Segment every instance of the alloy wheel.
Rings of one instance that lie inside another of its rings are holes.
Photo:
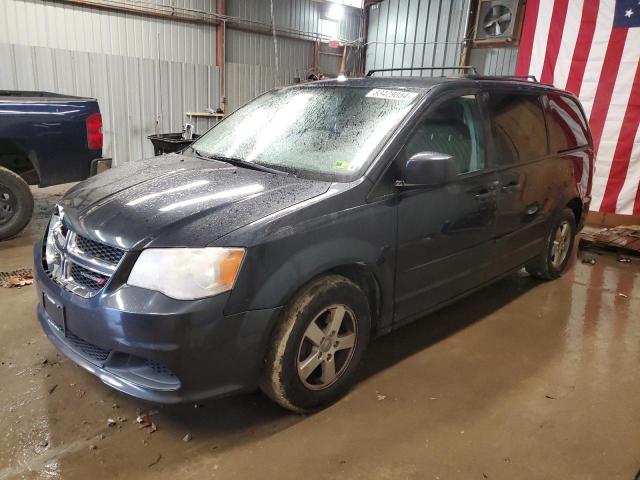
[[[568,254],[571,243],[571,227],[568,221],[562,221],[556,230],[551,248],[551,263],[554,268],[559,270],[560,269]]]
[[[347,369],[353,356],[358,338],[357,323],[353,311],[345,305],[333,305],[328,307],[315,317],[306,329],[298,350],[296,368],[299,378],[304,386],[312,390],[322,390],[335,383]]]

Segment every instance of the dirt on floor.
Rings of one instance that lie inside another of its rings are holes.
[[[371,343],[357,384],[345,398],[322,412],[302,417],[280,409],[259,392],[195,405],[156,406],[119,394],[57,353],[40,330],[35,315],[35,287],[0,288],[0,478],[59,478],[248,479],[252,478],[311,479],[339,478],[362,479],[633,479],[640,465],[640,262],[619,263],[614,256],[590,254],[594,262],[576,261],[568,274],[555,282],[541,283],[520,272],[450,307]],[[31,267],[33,241],[41,234],[52,206],[63,188],[37,190],[36,219],[20,237],[0,244],[0,272]]]

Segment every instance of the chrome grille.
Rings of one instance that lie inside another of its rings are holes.
[[[45,239],[44,256],[43,261],[45,269],[51,278],[57,283],[66,289],[80,296],[87,298],[94,296],[104,287],[114,272],[125,253],[122,249],[100,243],[77,234],[66,227],[60,215],[54,214],[51,219]]]
[[[90,291],[96,293],[105,285],[109,277],[85,268],[71,262],[69,269],[69,276],[74,279],[75,282]]]
[[[124,250],[97,242],[81,236],[76,236],[76,248],[84,254],[101,260],[110,264],[117,265],[124,254]]]

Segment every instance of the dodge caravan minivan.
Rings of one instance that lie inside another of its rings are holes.
[[[470,76],[435,78],[390,76],[316,82],[272,90],[237,110],[180,153],[131,162],[75,185],[57,205],[43,239],[34,249],[39,300],[38,318],[49,339],[69,358],[117,390],[149,401],[170,403],[201,400],[260,388],[280,405],[297,412],[311,411],[335,401],[347,390],[370,339],[393,330],[521,268],[540,279],[553,280],[566,270],[575,238],[589,208],[594,155],[591,134],[580,103],[572,94],[523,78]]]

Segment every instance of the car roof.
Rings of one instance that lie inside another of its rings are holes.
[[[553,91],[574,96],[568,92],[556,88],[552,85],[540,83],[526,77],[502,76],[465,75],[457,76],[377,76],[370,76],[350,78],[342,80],[334,79],[323,80],[305,83],[300,86],[325,86],[329,87],[338,86],[380,88],[412,88],[426,91],[437,85],[447,84],[463,87],[472,87],[499,88],[510,87],[522,92],[539,93]]]

